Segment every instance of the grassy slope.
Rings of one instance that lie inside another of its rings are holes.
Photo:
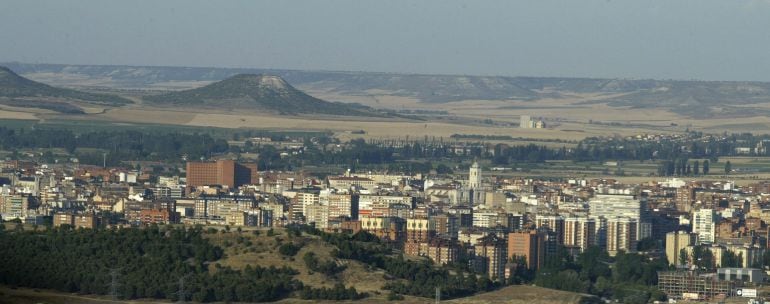
[[[245,231],[240,234],[233,232],[206,236],[212,241],[225,249],[225,258],[217,262],[224,266],[229,266],[237,269],[244,268],[247,264],[279,267],[285,265],[296,269],[301,273],[295,277],[305,284],[315,287],[331,287],[339,281],[347,286],[354,286],[360,292],[368,292],[371,296],[358,302],[373,303],[386,301],[387,291],[381,289],[387,281],[384,277],[385,272],[380,269],[371,269],[360,262],[348,260],[339,260],[348,267],[336,278],[330,278],[318,273],[310,274],[301,257],[307,252],[313,252],[322,260],[332,259],[330,253],[334,247],[313,236],[289,237],[281,230],[275,229],[277,235],[272,237],[266,235],[264,229],[258,237],[249,232]],[[447,301],[451,303],[527,303],[533,304],[542,303],[583,303],[592,297],[570,292],[558,291],[530,286],[509,286],[496,291],[480,294],[475,296]],[[278,251],[279,244],[290,242],[305,244],[294,258],[283,257]],[[424,303],[427,299],[407,296],[403,303]],[[252,242],[253,252],[246,245],[237,243],[238,236],[242,236]],[[283,303],[307,303],[312,302],[292,298],[279,301]],[[211,265],[211,271],[216,271],[216,265]],[[224,245],[229,242],[231,246]]]
[[[217,263],[237,269],[241,269],[248,265],[273,266],[280,267],[285,265],[298,270],[300,274],[295,277],[304,284],[316,287],[333,287],[335,283],[342,283],[348,286],[355,286],[359,292],[369,292],[371,296],[378,297],[377,293],[387,294],[381,291],[386,281],[383,277],[385,273],[382,269],[371,269],[358,261],[344,260],[338,261],[348,267],[335,278],[329,278],[319,273],[311,273],[302,259],[305,253],[314,252],[320,260],[332,260],[331,252],[335,247],[324,242],[314,236],[304,235],[300,237],[289,237],[283,230],[276,229],[276,236],[267,236],[264,229],[258,237],[247,231],[240,233],[232,231],[228,233],[213,235],[206,235],[211,241],[225,249],[225,257]],[[298,244],[303,244],[302,249],[293,257],[285,257],[278,252],[278,248],[281,244],[291,242]],[[247,246],[245,242],[239,244],[236,239],[240,236],[251,242],[252,246]],[[210,271],[216,271],[216,265],[210,265]],[[226,246],[227,242],[231,246]]]
[[[122,105],[132,103],[127,99],[113,95],[102,94],[98,94],[54,87],[27,79],[18,75],[6,67],[0,67],[0,97],[15,98],[33,97],[36,98],[62,98],[71,100],[103,105]],[[35,101],[28,101],[32,103]]]

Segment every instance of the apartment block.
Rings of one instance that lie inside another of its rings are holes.
[[[596,220],[588,217],[567,217],[564,221],[564,232],[563,245],[569,247],[576,248],[581,252],[587,248],[595,245],[596,237]]]
[[[669,264],[674,265],[680,266],[684,266],[680,261],[681,257],[680,257],[682,249],[684,249],[696,243],[696,234],[690,233],[683,231],[678,232],[671,232],[666,234],[666,256]]]
[[[507,256],[508,260],[514,257],[525,257],[528,269],[536,270],[543,266],[546,253],[546,247],[545,243],[546,235],[535,230],[530,231],[518,232],[513,232],[508,234],[507,247]]]
[[[631,252],[636,252],[636,248],[638,240],[637,231],[638,224],[637,220],[632,218],[621,217],[619,218],[612,218],[607,220],[607,225],[606,236],[607,241],[606,245],[607,251],[611,257],[620,251]]]
[[[220,185],[232,188],[247,184],[257,184],[259,180],[257,167],[256,163],[239,163],[232,160],[219,160],[215,161],[187,162],[187,186],[196,187],[210,185]]]

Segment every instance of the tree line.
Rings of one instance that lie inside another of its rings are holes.
[[[421,173],[436,169],[448,169],[428,166],[418,160],[444,160],[452,162],[460,162],[471,159],[488,159],[495,165],[504,165],[516,163],[540,163],[549,160],[594,161],[601,162],[608,160],[662,161],[658,171],[659,175],[697,175],[709,172],[709,164],[717,161],[719,157],[741,155],[739,148],[750,148],[747,155],[768,156],[767,152],[763,145],[770,137],[741,134],[718,136],[705,136],[694,131],[681,139],[665,138],[656,141],[624,138],[587,138],[579,142],[576,147],[551,147],[536,144],[516,145],[499,144],[489,145],[483,142],[469,143],[459,146],[455,142],[431,140],[383,141],[356,139],[340,146],[331,145],[339,141],[328,134],[301,132],[286,134],[262,133],[255,131],[229,134],[238,139],[259,135],[285,141],[291,135],[303,140],[304,144],[299,153],[290,153],[289,158],[280,154],[290,150],[278,148],[272,144],[252,143],[248,141],[242,146],[230,145],[222,134],[215,136],[208,133],[155,132],[140,130],[110,130],[90,131],[77,133],[71,130],[39,128],[32,129],[0,127],[0,149],[11,151],[28,148],[60,148],[79,159],[81,163],[101,165],[105,158],[108,165],[120,165],[121,161],[140,160],[178,162],[184,157],[193,160],[225,153],[255,152],[260,154],[259,165],[263,169],[291,170],[307,165],[337,165],[352,168],[379,167]],[[705,159],[702,163],[688,161],[691,159]],[[52,160],[50,153],[45,159]]]
[[[220,138],[215,138],[208,134],[170,132],[166,133],[128,130],[112,131],[93,131],[78,133],[65,129],[52,129],[38,128],[30,130],[0,127],[0,149],[12,151],[27,148],[61,148],[71,155],[77,157],[81,163],[100,165],[105,161],[105,151],[107,165],[120,165],[120,161],[133,160],[179,161],[184,156],[191,159],[207,158],[212,155],[227,152],[229,148],[227,141]],[[95,152],[83,151],[82,148],[99,149],[103,151]]]
[[[538,286],[576,292],[593,294],[602,297],[616,300],[622,303],[647,303],[653,300],[665,300],[666,295],[657,288],[657,272],[668,269],[666,262],[659,258],[649,259],[642,254],[621,252],[617,253],[614,257],[610,257],[607,252],[596,246],[591,246],[574,258],[561,247],[556,255],[547,258],[544,266],[534,274],[526,273],[521,277],[515,277],[511,280],[526,283],[533,283]]]

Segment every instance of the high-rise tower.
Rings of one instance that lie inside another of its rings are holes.
[[[482,182],[481,170],[477,162],[474,161],[469,170],[469,188],[473,190],[480,190],[482,185],[481,186]]]

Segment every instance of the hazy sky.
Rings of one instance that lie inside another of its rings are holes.
[[[53,63],[242,67],[495,75],[562,76],[770,81],[770,0],[565,0],[561,1],[541,0],[398,1],[394,0],[306,1],[193,1],[189,0],[143,1],[69,1],[0,0],[0,61]]]

